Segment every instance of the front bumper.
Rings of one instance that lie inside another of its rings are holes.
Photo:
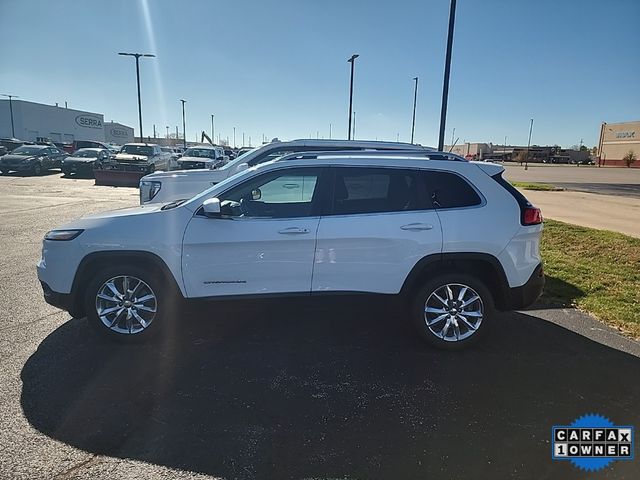
[[[534,270],[528,281],[523,285],[518,287],[510,288],[510,300],[509,305],[512,310],[524,309],[534,303],[542,294],[545,283],[545,277],[542,263],[540,263]]]
[[[72,316],[76,317],[80,315],[80,312],[76,312],[74,306],[74,299],[72,294],[65,294],[53,291],[46,282],[40,281],[43,291],[44,298],[47,303],[53,306],[69,312]]]
[[[34,163],[30,162],[25,163],[4,163],[0,164],[0,169],[7,171],[19,171],[17,172],[29,171],[33,169]]]
[[[94,167],[94,162],[73,162],[65,161],[61,167],[64,172],[92,172]]]

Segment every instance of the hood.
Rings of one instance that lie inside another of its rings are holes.
[[[140,215],[144,215],[156,213],[160,211],[165,203],[152,204],[134,207],[130,207],[87,215],[61,226],[56,227],[56,230],[69,229],[91,229],[102,225],[112,219],[118,218],[135,217]]]
[[[13,162],[26,160],[36,158],[36,156],[32,155],[22,155],[8,154],[1,157],[0,157],[2,161]]]
[[[64,159],[65,162],[69,161],[83,163],[91,163],[96,161],[98,157],[77,157],[69,156]]]
[[[214,159],[207,157],[194,157],[184,156],[178,159],[181,162],[187,161],[188,162],[197,162],[210,163],[215,161]]]
[[[116,162],[117,161],[123,161],[127,162],[139,161],[146,162],[148,159],[148,157],[144,155],[138,155],[140,154],[134,155],[135,154],[118,153],[115,157]]]

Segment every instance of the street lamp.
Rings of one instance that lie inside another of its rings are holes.
[[[236,128],[234,125],[233,130],[233,143],[234,147],[233,147],[235,150],[236,146],[236,141],[235,136],[236,132]]]
[[[185,106],[186,100],[182,99],[179,100],[182,104],[182,109],[183,129],[183,145],[186,150],[186,131],[185,112]]]
[[[130,53],[121,52],[117,55],[126,56],[130,56],[135,57],[136,69],[137,87],[139,119],[140,141],[143,142],[142,122],[141,103],[140,83],[139,64],[139,57],[156,57],[152,54]]]
[[[446,119],[448,95],[450,73],[451,59],[453,39],[455,20],[456,4],[456,0],[451,0],[450,7],[448,34],[446,52],[442,99],[440,125],[438,148],[439,151],[442,151],[444,147],[444,140],[446,124]]]
[[[215,142],[215,136],[214,131],[215,133],[214,126],[214,114],[211,114],[211,141],[214,142]]]
[[[413,79],[415,83],[414,95],[413,110],[412,126],[411,135],[411,144],[415,143],[414,142],[415,120],[416,111],[417,97],[418,81],[418,77],[414,77]]]
[[[348,126],[349,124],[348,133],[348,139],[351,140],[352,118],[352,107],[353,93],[353,89],[354,69],[355,59],[359,57],[359,54],[354,54],[346,61],[351,64],[350,88],[349,107],[349,111]]]
[[[19,98],[18,96],[6,94],[1,94],[2,96],[7,97],[9,98],[10,114],[11,120],[12,138],[15,138],[14,124],[14,120],[12,106],[12,99],[15,98]]]

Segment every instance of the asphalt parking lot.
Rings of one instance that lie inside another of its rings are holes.
[[[0,478],[394,478],[639,478],[639,461],[619,462],[591,476],[564,462],[551,461],[551,426],[566,424],[587,413],[601,413],[617,424],[640,425],[640,345],[623,337],[582,313],[560,308],[499,315],[482,345],[456,354],[432,350],[417,340],[397,303],[378,299],[339,298],[199,306],[184,310],[169,337],[144,345],[119,345],[95,338],[84,319],[74,319],[45,303],[34,271],[45,231],[86,213],[137,204],[137,189],[95,187],[92,180],[66,179],[54,174],[41,177],[0,176],[1,219],[0,340]]]
[[[526,171],[523,166],[509,162],[504,164],[506,169],[505,178],[511,181],[546,183],[552,184],[570,190],[592,193],[640,198],[640,168],[617,168],[590,166],[535,164],[529,164]]]

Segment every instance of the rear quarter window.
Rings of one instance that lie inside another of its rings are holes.
[[[480,205],[483,201],[476,191],[465,179],[458,175],[453,173],[440,171],[424,171],[422,175],[427,193],[435,208],[445,209],[446,208],[459,208]]]

